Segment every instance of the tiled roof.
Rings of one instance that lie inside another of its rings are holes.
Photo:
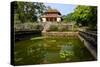
[[[58,10],[54,9],[48,9],[47,12],[60,12]]]

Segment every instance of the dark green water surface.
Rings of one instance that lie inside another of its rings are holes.
[[[84,45],[79,39],[78,37],[35,37],[33,38],[32,38],[28,40],[19,41],[15,42],[14,57],[15,66],[16,65],[32,64],[39,64],[54,63],[61,63],[66,62],[81,61],[87,61],[94,60],[93,56],[91,54]]]

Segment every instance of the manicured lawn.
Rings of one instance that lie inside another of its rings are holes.
[[[14,60],[16,65],[31,64],[38,64],[53,63],[69,62],[76,61],[85,61],[94,60],[93,56],[90,53],[86,48],[82,42],[80,41],[78,37],[36,37],[32,38],[28,40],[19,41],[15,43],[14,58],[15,56]]]

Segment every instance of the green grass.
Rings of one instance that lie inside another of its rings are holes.
[[[34,37],[36,38],[32,38],[29,40],[20,41],[15,43],[14,57],[15,65],[31,64],[37,64],[52,63],[57,63],[66,62],[79,61],[94,60],[93,56],[90,53],[86,48],[82,42],[76,37],[47,37],[49,38],[43,37]]]

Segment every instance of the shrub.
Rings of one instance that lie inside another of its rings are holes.
[[[18,24],[14,24],[14,29],[17,30],[21,31],[22,30],[43,30],[43,26],[41,24],[29,23],[21,23],[23,24],[20,23]]]
[[[67,31],[67,30],[66,26],[62,25],[58,26],[58,29],[60,32]]]
[[[48,31],[58,31],[58,27],[57,26],[59,25],[51,25]]]

